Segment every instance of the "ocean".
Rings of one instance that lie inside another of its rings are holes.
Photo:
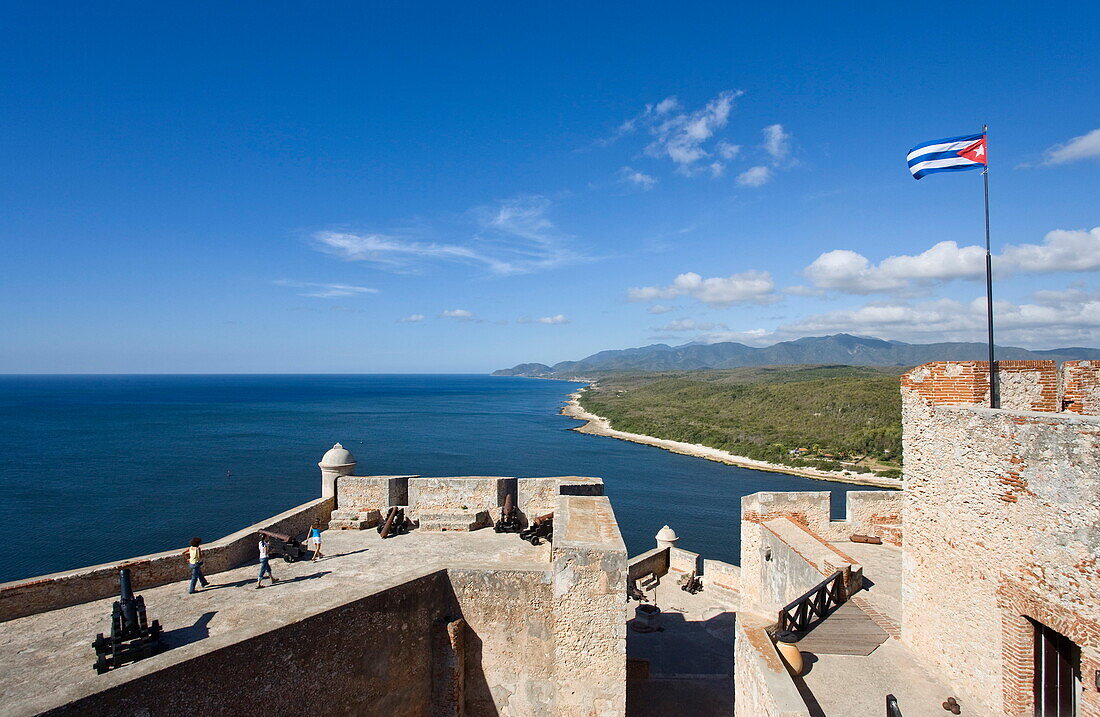
[[[7,581],[181,547],[194,535],[210,541],[319,496],[319,459],[338,440],[356,456],[359,474],[482,475],[518,476],[582,475],[603,477],[631,556],[654,547],[653,535],[667,522],[680,536],[679,546],[709,557],[739,564],[739,513],[741,496],[759,491],[832,491],[834,516],[843,516],[844,492],[862,487],[740,468],[623,441],[569,431],[581,422],[558,415],[559,407],[579,384],[526,378],[473,375],[70,375],[62,376],[0,376],[0,529],[0,582]]]

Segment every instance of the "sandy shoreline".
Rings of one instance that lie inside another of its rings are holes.
[[[677,453],[742,467],[830,481],[897,489],[902,487],[902,480],[845,471],[831,471],[808,467],[797,467],[771,463],[731,454],[725,451],[701,445],[661,439],[645,435],[619,431],[611,428],[608,420],[586,411],[579,404],[580,391],[570,394],[568,401],[562,408],[559,414],[587,422],[573,429],[578,432],[614,438],[657,447]]]

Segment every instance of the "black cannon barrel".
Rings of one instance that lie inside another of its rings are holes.
[[[136,603],[132,587],[130,570],[127,568],[120,569],[120,605],[125,623],[129,627],[136,626],[138,622]]]

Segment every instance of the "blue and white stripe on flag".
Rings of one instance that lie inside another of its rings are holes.
[[[916,180],[926,175],[939,172],[952,172],[986,168],[985,134],[979,133],[926,142],[918,145],[911,149],[907,157],[909,169]]]

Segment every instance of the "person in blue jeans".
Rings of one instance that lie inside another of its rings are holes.
[[[271,568],[269,558],[268,541],[266,535],[260,534],[258,546],[259,550],[260,566],[259,574],[255,588],[259,590],[262,586],[262,581],[265,575],[269,576],[272,584],[278,583],[278,579],[274,577]]]
[[[197,537],[192,537],[189,548],[182,553],[187,557],[191,571],[191,575],[189,589],[189,594],[197,593],[196,586],[199,582],[203,588],[209,587],[209,583],[202,572],[203,560],[203,554],[200,546],[202,541]]]

